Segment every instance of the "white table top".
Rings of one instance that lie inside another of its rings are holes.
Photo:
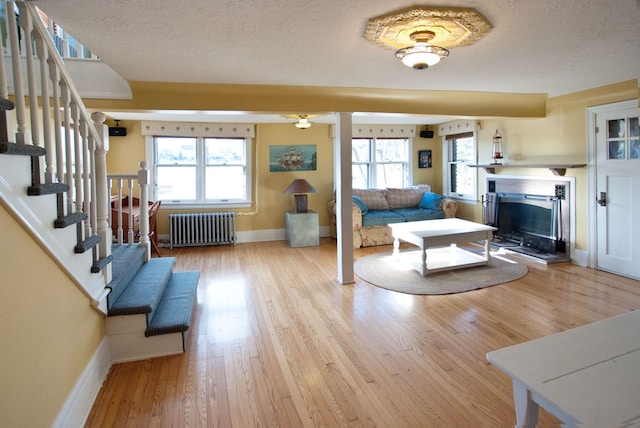
[[[547,403],[583,422],[585,427],[640,426],[640,309],[580,327],[488,353],[487,360],[513,378],[525,384],[530,391]],[[538,403],[553,413],[544,403]]]
[[[447,219],[439,219],[388,224],[392,229],[404,232],[410,232],[416,235],[423,237],[451,235],[474,232],[484,232],[494,230],[498,230],[494,227],[456,218],[449,218]]]

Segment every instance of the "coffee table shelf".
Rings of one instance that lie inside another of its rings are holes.
[[[487,264],[484,254],[480,254],[468,251],[459,247],[455,244],[451,244],[450,246],[444,247],[431,248],[427,249],[427,269],[429,273],[441,271],[459,269],[483,265]]]
[[[389,224],[394,238],[394,249],[393,253],[396,257],[399,253],[399,244],[402,240],[417,246],[421,249],[421,264],[417,267],[420,274],[424,276],[436,271],[449,270],[482,265],[487,265],[490,261],[490,243],[495,227],[476,223],[456,218]],[[481,256],[457,247],[455,244],[467,242],[481,241],[485,241],[485,253]],[[448,260],[441,260],[443,255],[433,250],[445,246],[449,254],[443,254]],[[430,260],[433,253],[435,260]]]

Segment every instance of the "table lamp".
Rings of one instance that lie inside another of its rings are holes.
[[[304,179],[296,179],[284,190],[283,194],[294,194],[294,213],[304,213],[308,212],[307,197],[307,193],[314,193],[318,191],[308,182]]]

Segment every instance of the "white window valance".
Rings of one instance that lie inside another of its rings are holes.
[[[152,121],[141,121],[141,131],[143,135],[162,136],[191,137],[208,137],[231,138],[235,137],[246,138],[255,138],[255,128],[254,124],[226,123],[200,123],[178,122]]]
[[[416,134],[416,126],[412,125],[407,126],[405,125],[352,125],[352,138],[414,138]]]
[[[438,125],[438,135],[442,136],[458,134],[468,132],[474,132],[480,130],[480,122],[476,120],[470,120],[462,119],[448,122]]]

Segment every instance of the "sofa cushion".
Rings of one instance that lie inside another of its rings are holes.
[[[364,214],[368,212],[368,208],[366,204],[359,196],[355,195],[353,195],[352,198],[353,202],[360,208],[361,212]]]
[[[406,218],[400,214],[393,211],[385,210],[377,210],[373,211],[371,210],[362,215],[362,227],[373,226],[386,225],[390,223],[394,223],[405,222]]]
[[[425,193],[426,188],[413,187],[411,188],[387,188],[386,198],[390,209],[405,208],[413,208],[418,207]]]
[[[402,208],[393,211],[396,213],[403,216],[407,222],[437,219],[441,219],[445,218],[445,213],[440,210],[436,210],[417,208]]]
[[[445,196],[430,192],[425,192],[418,206],[420,208],[432,210],[440,210],[441,204]]]
[[[370,211],[371,210],[388,210],[389,206],[386,197],[386,189],[353,189],[353,194],[356,195],[362,199]]]

